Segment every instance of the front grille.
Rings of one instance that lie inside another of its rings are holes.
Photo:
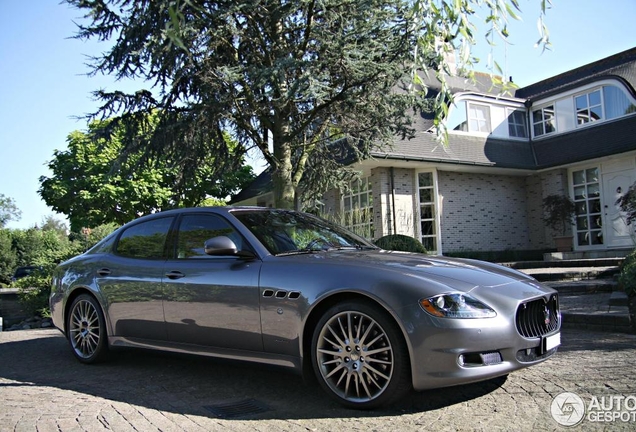
[[[558,297],[556,294],[551,296],[549,300],[543,298],[524,303],[518,307],[516,315],[516,327],[519,333],[524,337],[533,338],[539,337],[551,333],[559,327],[559,322],[560,318],[558,302]]]

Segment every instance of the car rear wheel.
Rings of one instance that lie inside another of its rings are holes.
[[[94,363],[105,359],[108,351],[107,338],[104,317],[100,306],[95,298],[87,294],[82,294],[75,299],[71,306],[68,321],[68,338],[73,352],[77,359],[84,363]]]
[[[379,307],[368,303],[346,302],[336,305],[325,312],[318,323],[312,339],[312,359],[315,372],[321,386],[333,397],[341,403],[349,407],[361,409],[369,409],[390,404],[402,397],[411,389],[410,369],[407,350],[401,332],[391,318]]]

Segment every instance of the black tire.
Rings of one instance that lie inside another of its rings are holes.
[[[379,307],[368,302],[348,301],[332,307],[323,314],[313,333],[311,354],[313,368],[319,383],[328,394],[347,407],[359,409],[371,409],[390,405],[404,396],[412,387],[409,357],[404,339],[399,329],[391,317]]]
[[[72,302],[68,316],[67,335],[72,351],[75,356],[80,362],[88,364],[95,363],[105,360],[108,354],[108,345],[105,321],[100,305],[94,297],[88,294],[81,294]]]

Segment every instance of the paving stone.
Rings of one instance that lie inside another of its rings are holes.
[[[550,415],[551,399],[563,391],[576,392],[586,401],[603,396],[636,397],[636,371],[633,366],[636,350],[636,335],[566,329],[562,333],[563,344],[556,356],[544,363],[510,374],[507,378],[450,388],[411,393],[396,405],[386,409],[359,412],[342,408],[314,385],[304,384],[301,378],[282,370],[195,357],[129,350],[117,353],[110,362],[99,365],[82,365],[73,358],[65,340],[58,331],[48,330],[0,332],[0,432],[17,431],[167,431],[368,431],[474,430],[479,431],[563,430]],[[204,408],[225,401],[253,399],[266,404],[269,410],[244,418],[220,419]],[[585,419],[575,430],[635,430],[636,422],[593,423]]]

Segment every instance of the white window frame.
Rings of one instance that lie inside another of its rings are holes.
[[[486,104],[472,102],[468,101],[467,106],[467,113],[468,131],[471,133],[475,133],[488,134],[492,133],[492,117],[490,109],[490,105]],[[485,114],[485,118],[481,118],[471,115],[474,108],[477,112],[477,110],[482,110]],[[477,122],[478,126],[477,130],[473,129],[472,125],[472,121]],[[482,122],[487,128],[487,130],[481,130],[481,126]]]
[[[426,221],[434,221],[435,236],[428,236],[429,238],[435,237],[436,249],[435,251],[426,251],[430,253],[434,252],[437,254],[443,254],[442,248],[441,222],[441,204],[439,199],[438,180],[438,174],[436,169],[424,169],[420,170],[416,170],[415,175],[414,184],[417,190],[416,200],[415,204],[418,223],[415,225],[417,238],[421,243],[423,236],[421,225],[422,222],[420,190],[421,190],[419,183],[419,174],[424,173],[432,173],[433,186],[430,187],[433,199],[429,204],[433,204],[434,214],[433,218],[427,218]]]
[[[517,139],[522,139],[527,140],[529,135],[528,132],[527,111],[518,108],[506,107],[506,117],[508,125],[508,134],[510,138]],[[518,126],[522,126],[525,134],[524,136],[510,135],[510,127],[513,126],[516,132]],[[510,120],[513,114],[518,112],[523,115],[523,119],[522,123],[511,123]]]
[[[349,190],[341,193],[341,205],[343,218],[342,225],[351,231],[366,238],[365,233],[370,233],[369,240],[373,239],[375,235],[373,205],[373,190],[372,186],[371,175],[351,181],[349,185]],[[366,213],[367,219],[355,220],[354,212],[356,210]],[[360,205],[362,195],[366,195],[366,206],[362,207]],[[345,201],[349,199],[350,207],[346,210]],[[358,188],[353,187],[355,183],[358,183]],[[361,187],[366,184],[366,188]],[[357,201],[357,206],[353,204]]]
[[[574,123],[576,128],[580,128],[585,127],[603,122],[606,120],[605,115],[605,106],[603,90],[603,86],[599,86],[574,95],[572,97],[573,110],[575,116]],[[589,112],[594,108],[599,107],[601,113],[600,118],[580,123],[579,120],[579,109],[577,109],[577,98],[581,98],[584,97],[587,103],[585,110]],[[591,105],[590,102],[590,95],[595,92],[599,93],[600,100],[599,104]]]
[[[557,123],[556,100],[540,107],[533,108],[531,112],[532,134],[533,137],[541,137],[550,135],[554,134],[558,132]],[[546,133],[546,124],[551,121],[546,119],[545,111],[549,108],[551,108],[552,114],[551,122],[553,125],[554,130]],[[535,115],[534,115],[536,111],[541,111],[541,120],[535,122]],[[535,126],[540,124],[543,132],[540,134],[536,134]]]

